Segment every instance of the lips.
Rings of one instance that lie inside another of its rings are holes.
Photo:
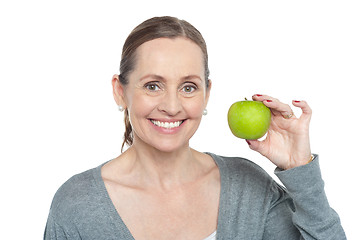
[[[179,127],[185,120],[173,121],[162,121],[151,119],[149,120],[156,126],[168,129],[171,129]]]

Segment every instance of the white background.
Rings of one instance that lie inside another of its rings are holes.
[[[257,93],[268,94],[288,103],[292,100],[307,100],[314,111],[311,127],[312,152],[320,154],[321,167],[330,204],[339,214],[349,239],[359,239],[360,210],[360,136],[361,24],[361,7],[359,1],[290,1],[154,1],[79,1],[75,0],[51,1],[14,1],[0,2],[0,149],[1,171],[0,177],[1,191],[0,217],[3,222],[0,233],[0,239],[41,239],[52,199],[59,186],[73,175],[96,166],[119,155],[123,131],[123,115],[118,111],[112,96],[111,76],[118,71],[122,45],[129,32],[142,21],[154,16],[171,15],[188,21],[201,31],[208,44],[210,69],[213,85],[208,111],[191,143],[194,148],[201,151],[210,151],[221,155],[247,157],[259,164],[271,174],[274,168],[268,161],[249,149],[245,141],[234,137],[227,126],[226,116],[229,106],[234,102]]]

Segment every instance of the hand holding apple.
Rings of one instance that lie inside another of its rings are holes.
[[[252,100],[261,102],[271,110],[272,117],[269,129],[266,137],[263,141],[255,140],[246,140],[252,150],[254,150],[266,157],[277,166],[283,169],[288,169],[307,164],[310,158],[311,154],[309,135],[309,126],[312,114],[312,111],[306,101],[292,101],[292,104],[296,107],[301,108],[302,112],[301,116],[298,118],[292,114],[292,110],[290,106],[281,102],[277,99],[266,95],[261,95],[257,94],[252,96]],[[289,118],[286,116],[292,116]]]

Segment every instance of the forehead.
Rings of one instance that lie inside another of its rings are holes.
[[[150,71],[155,74],[188,74],[186,75],[195,74],[204,75],[204,64],[203,53],[200,47],[192,41],[186,38],[178,38],[180,37],[172,39],[168,38],[159,38],[144,43],[138,47],[136,57],[136,64],[135,71],[148,72]]]

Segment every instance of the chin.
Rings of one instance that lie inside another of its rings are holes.
[[[161,152],[168,153],[175,152],[179,150],[189,146],[189,145],[188,141],[186,144],[176,144],[173,142],[168,142],[170,141],[166,142],[160,143],[156,145],[152,144],[151,146]]]

